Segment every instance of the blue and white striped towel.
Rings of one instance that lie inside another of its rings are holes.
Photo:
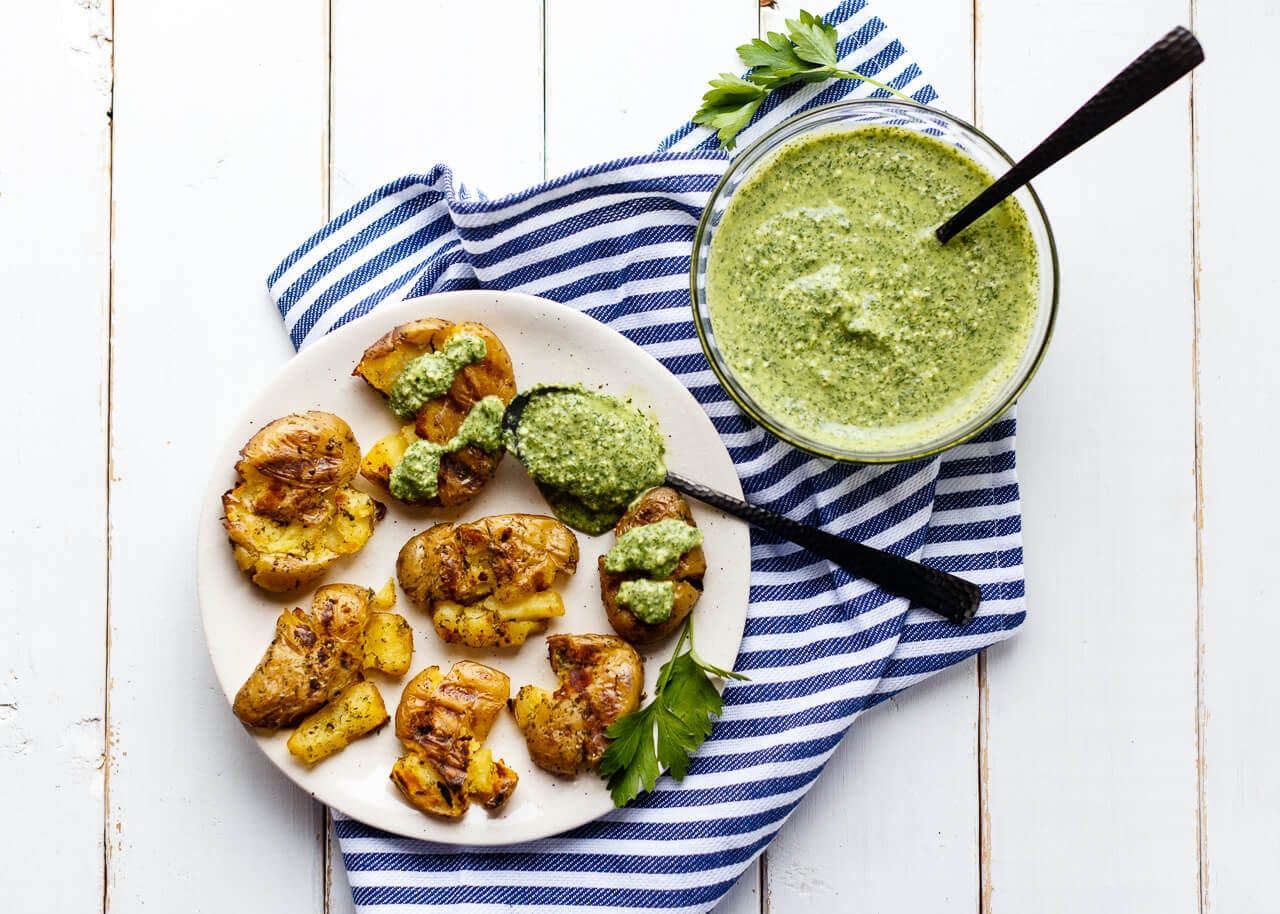
[[[653,793],[586,826],[556,837],[505,848],[451,848],[391,836],[343,817],[335,823],[357,908],[363,913],[434,909],[462,912],[655,911],[701,912],[711,909],[768,843],[811,785],[857,715],[906,687],[1008,636],[1024,619],[1020,513],[1014,465],[1014,419],[1008,415],[975,440],[930,460],[885,467],[853,467],[807,456],[773,438],[741,414],[717,385],[697,342],[690,315],[687,276],[694,227],[727,158],[706,129],[687,124],[666,140],[659,153],[599,165],[501,199],[481,200],[459,192],[447,167],[402,178],[372,193],[305,242],[270,275],[269,289],[298,348],[386,301],[457,289],[496,288],[535,293],[581,309],[651,352],[692,391],[722,434],[750,500],[809,523],[958,572],[981,584],[984,598],[977,620],[960,629],[757,529],[752,530],[751,606],[736,668],[751,677],[726,687],[724,712],[681,785],[663,777]],[[865,0],[850,0],[825,17],[839,28],[842,64],[892,85],[924,104],[937,95]],[[845,81],[774,93],[739,140],[744,145],[796,111],[869,91],[864,85]]]

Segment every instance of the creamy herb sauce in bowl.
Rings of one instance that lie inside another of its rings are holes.
[[[718,187],[699,232],[694,279],[695,312],[705,350],[726,388],[747,412],[787,440],[827,457],[874,462],[923,456],[968,438],[1002,413],[1030,377],[1048,339],[1056,297],[1056,261],[1041,210],[1008,199],[946,245],[938,243],[933,230],[994,180],[988,170],[947,139],[888,118],[809,131],[789,137]],[[831,107],[857,110],[864,102]]]

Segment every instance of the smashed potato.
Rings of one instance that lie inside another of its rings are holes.
[[[609,742],[604,731],[617,719],[639,707],[643,683],[642,660],[632,646],[616,636],[598,634],[554,635],[547,638],[550,664],[560,683],[554,693],[533,685],[523,686],[509,704],[517,724],[524,734],[532,760],[543,769],[558,775],[572,776],[579,771],[597,767]]]
[[[276,729],[292,727],[364,679],[363,670],[372,666],[384,669],[385,657],[376,650],[370,651],[369,631],[371,617],[391,616],[396,629],[409,627],[398,614],[371,611],[373,607],[394,605],[386,602],[386,588],[376,597],[372,590],[352,584],[330,584],[316,590],[310,614],[299,608],[284,611],[277,622],[275,634],[263,657],[238,692],[232,707],[236,716],[248,725]]]
[[[256,433],[246,444],[236,465],[239,483],[223,495],[224,527],[232,544],[235,561],[256,585],[274,593],[293,590],[322,576],[339,557],[361,550],[386,510],[381,503],[348,485],[358,471],[361,450],[347,423],[331,413],[312,411],[275,420]]]
[[[293,726],[363,678],[364,657],[363,636],[372,590],[349,584],[332,584],[321,588],[315,593],[311,614],[300,609],[286,610],[277,621],[275,634],[262,659],[239,691],[233,704],[233,711],[240,720],[252,726],[280,729]]]
[[[372,682],[365,680],[351,685],[328,704],[302,721],[286,743],[289,752],[306,764],[312,765],[343,749],[353,741],[378,729],[390,719],[378,689]]]
[[[449,818],[463,816],[473,800],[491,810],[502,806],[517,786],[518,775],[501,760],[494,760],[490,751],[480,746],[509,695],[509,679],[504,673],[476,662],[463,660],[454,664],[447,675],[442,675],[438,666],[427,667],[407,684],[396,712],[396,734],[408,752],[394,764],[390,777],[410,804],[421,811]]]
[[[702,593],[706,564],[702,546],[696,546],[683,554],[672,572],[659,580],[672,582],[674,589],[674,603],[670,616],[663,621],[652,623],[642,620],[628,608],[618,603],[618,592],[625,581],[649,577],[642,572],[611,572],[606,570],[604,555],[598,561],[602,597],[609,621],[617,633],[632,644],[649,645],[667,638],[681,627]],[[657,487],[646,492],[634,503],[617,523],[614,534],[619,537],[636,528],[664,520],[679,520],[693,527],[697,526],[688,505],[679,493],[669,487]]]
[[[571,529],[553,518],[538,515],[514,514],[489,516],[467,524],[437,524],[410,539],[398,553],[397,578],[411,601],[431,614],[434,627],[443,640],[475,647],[512,646],[523,644],[530,634],[543,629],[550,618],[564,614],[563,601],[551,588],[559,576],[573,574],[578,562],[578,542]]]
[[[485,325],[473,322],[454,323],[435,317],[403,324],[384,335],[366,350],[353,372],[386,397],[408,365],[421,356],[443,350],[449,339],[464,332],[485,341],[485,358],[458,369],[447,393],[424,402],[411,424],[377,442],[361,464],[360,471],[365,478],[390,494],[390,475],[410,444],[421,438],[443,445],[450,441],[458,432],[472,407],[487,396],[498,396],[505,405],[515,396],[516,386],[511,358],[498,337]],[[491,454],[472,444],[442,456],[436,496],[413,501],[423,505],[450,506],[462,504],[474,497],[495,473],[503,453]]]

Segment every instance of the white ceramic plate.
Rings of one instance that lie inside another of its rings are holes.
[[[479,321],[494,329],[509,351],[521,390],[540,382],[578,382],[629,398],[658,419],[668,445],[668,468],[736,496],[742,493],[732,462],[707,416],[686,389],[652,357],[612,330],[573,309],[533,296],[489,291],[448,293],[389,305],[326,336],[294,358],[239,419],[215,463],[218,468],[206,492],[198,541],[198,590],[205,631],[216,674],[230,701],[266,650],[282,607],[309,607],[314,586],[283,596],[260,591],[237,569],[221,524],[221,495],[234,484],[238,450],[263,424],[285,415],[317,408],[346,419],[365,450],[399,424],[378,394],[350,373],[366,347],[396,325],[425,317]],[[319,800],[360,821],[400,835],[453,844],[500,845],[552,835],[597,818],[614,808],[604,782],[590,772],[573,779],[556,778],[533,765],[511,715],[503,714],[486,743],[520,775],[519,786],[497,814],[475,806],[458,821],[437,820],[407,806],[388,777],[401,749],[390,724],[309,770],[286,750],[287,732],[249,731],[257,744],[288,777]],[[411,509],[381,495],[389,510],[363,551],[338,562],[320,583],[347,582],[377,588],[394,574],[395,558],[404,541],[433,523],[515,512],[550,513],[519,463],[508,456],[481,495],[460,509]],[[693,503],[708,563],[703,595],[694,612],[698,652],[712,663],[731,669],[742,637],[748,600],[750,550],[747,526],[706,506]],[[397,608],[414,626],[415,654],[411,670],[401,681],[370,671],[393,717],[404,682],[428,665],[448,666],[464,656],[492,665],[510,675],[513,693],[527,682],[554,688],[543,639],[536,636],[519,649],[483,650],[443,644],[427,618],[399,592]],[[612,532],[595,538],[579,533],[580,557],[577,575],[560,587],[567,613],[550,624],[547,633],[611,632],[601,601],[596,559],[613,544]],[[647,695],[673,645],[667,641],[644,654]],[[354,484],[376,494],[361,478]]]

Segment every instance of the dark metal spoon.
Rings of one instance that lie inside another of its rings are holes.
[[[671,488],[789,540],[857,575],[872,581],[884,589],[934,611],[956,624],[967,624],[976,614],[981,598],[979,586],[958,577],[893,554],[800,523],[669,472],[664,483]],[[503,419],[503,428],[515,457],[520,460],[518,428],[521,416],[532,396],[573,390],[567,387],[546,386],[518,394],[507,407]]]
[[[1141,55],[1107,84],[1037,147],[956,214],[936,230],[936,238],[944,244],[1008,196],[1042,172],[1140,107],[1192,70],[1204,60],[1203,50],[1193,34],[1183,27],[1176,27]]]

